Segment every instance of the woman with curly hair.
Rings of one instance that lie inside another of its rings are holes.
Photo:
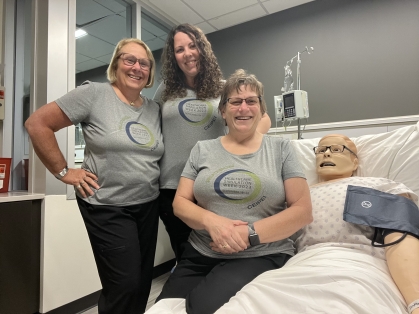
[[[181,174],[193,146],[200,140],[213,139],[225,134],[225,124],[217,108],[224,83],[222,73],[209,41],[200,29],[189,24],[182,24],[173,28],[168,35],[162,56],[162,77],[163,81],[157,89],[154,100],[160,103],[162,112],[162,130],[165,146],[165,152],[160,162],[161,173],[160,180],[159,213],[169,235],[172,248],[178,262],[182,252],[182,244],[187,241],[191,229],[173,214],[172,204]],[[261,133],[265,133],[269,130],[271,123],[268,115],[264,114],[258,129]]]

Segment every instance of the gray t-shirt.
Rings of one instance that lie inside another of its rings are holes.
[[[281,138],[264,135],[261,147],[254,153],[243,155],[234,155],[225,150],[221,143],[221,137],[213,140],[199,141],[192,150],[189,160],[185,166],[182,176],[194,180],[194,195],[198,205],[221,216],[233,219],[237,219],[252,223],[275,214],[285,209],[285,198],[284,181],[290,178],[297,177],[306,178],[289,140],[285,140]],[[294,254],[293,242],[289,239],[282,240],[270,243],[257,245],[235,254],[225,255],[212,251],[210,247],[211,238],[208,232],[204,230],[192,230],[189,240],[194,248],[204,255],[216,258],[240,258],[260,256],[278,253]]]
[[[82,168],[97,175],[100,188],[95,194],[84,199],[91,204],[124,206],[149,202],[157,198],[159,194],[159,186],[158,182],[160,173],[158,163],[164,150],[160,126],[160,111],[157,103],[145,97],[142,106],[138,108],[132,107],[122,102],[117,96],[110,83],[94,83],[90,82],[71,91],[55,101],[74,124],[81,123],[84,137],[86,143]]]
[[[160,188],[165,189],[177,189],[181,174],[193,146],[200,140],[214,139],[225,134],[226,129],[224,120],[218,110],[219,98],[203,100],[197,100],[195,92],[188,88],[186,97],[169,100],[161,105],[162,115],[162,128],[163,138],[165,145],[165,152],[160,162],[161,173],[160,180]],[[161,95],[166,86],[162,82],[155,93],[154,100],[160,102]]]

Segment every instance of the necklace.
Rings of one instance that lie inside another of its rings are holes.
[[[135,101],[141,97],[141,95],[139,95],[135,100],[131,101],[130,101],[127,99],[129,101],[129,105],[131,106],[134,106],[135,105]]]

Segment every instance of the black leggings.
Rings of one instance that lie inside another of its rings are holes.
[[[159,203],[159,212],[160,218],[164,224],[170,239],[171,246],[175,254],[176,260],[179,263],[182,253],[183,249],[183,245],[188,239],[191,229],[190,227],[186,225],[183,221],[174,215],[173,210],[172,204],[175,196],[176,190],[174,189],[160,189],[160,195],[158,199]]]
[[[156,302],[162,299],[169,298],[186,298],[186,311],[190,314],[200,314],[213,313],[217,310],[247,284],[259,275],[267,271],[280,268],[286,263],[291,256],[282,253],[250,258],[224,259],[210,258],[199,253],[190,243],[185,243],[182,257],[173,274],[170,276]]]
[[[100,314],[139,314],[145,311],[151,286],[158,227],[158,210],[156,201],[131,206],[119,207],[107,205],[92,205],[77,197],[78,204],[89,236],[102,286],[102,289],[98,304],[98,310]]]

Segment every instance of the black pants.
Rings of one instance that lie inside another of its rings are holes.
[[[161,293],[156,301],[167,298],[186,298],[186,311],[190,314],[208,314],[213,313],[217,310],[247,284],[259,275],[266,271],[281,268],[288,260],[291,256],[281,253],[258,257],[251,258],[225,259],[217,259],[204,256],[194,249],[190,243],[187,243],[181,260],[172,274],[164,286]]]
[[[158,215],[157,202],[153,201],[148,203],[123,207],[119,207],[104,205],[92,205],[77,197],[78,203],[90,240],[102,286],[102,289],[98,304],[98,310],[100,314],[115,314],[144,313],[146,308],[151,286],[158,227]]]
[[[175,254],[176,260],[178,263],[182,254],[183,249],[183,245],[188,239],[191,229],[190,227],[186,225],[183,221],[174,215],[173,210],[172,204],[175,196],[176,190],[172,189],[161,189],[159,199],[159,212],[160,218],[163,222],[170,239],[171,246]]]

